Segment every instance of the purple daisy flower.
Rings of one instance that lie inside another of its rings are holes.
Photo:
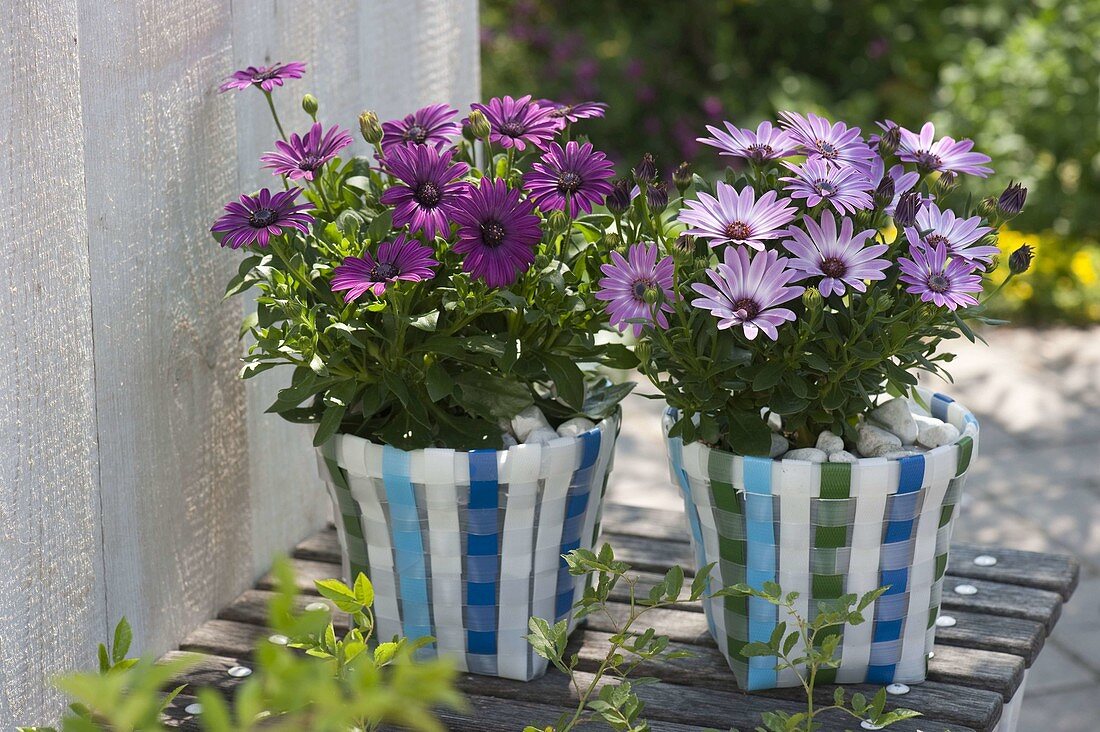
[[[308,233],[308,226],[314,222],[313,217],[302,212],[313,207],[309,204],[295,204],[295,200],[302,191],[298,187],[272,194],[266,187],[254,196],[242,195],[238,201],[232,201],[225,206],[225,213],[212,225],[211,232],[226,234],[220,242],[223,247],[228,246],[234,249],[253,244],[267,247],[270,237],[282,235],[284,228],[294,229],[304,234]]]
[[[377,298],[383,295],[388,284],[401,280],[416,282],[429,279],[434,275],[433,269],[440,264],[433,258],[433,250],[414,239],[408,239],[403,235],[398,235],[395,240],[382,242],[378,247],[375,256],[366,250],[361,257],[347,257],[334,271],[330,286],[333,291],[347,290],[344,301],[351,302],[370,290]]]
[[[529,144],[539,148],[544,148],[547,142],[553,138],[559,129],[558,121],[551,116],[551,110],[531,101],[531,95],[526,95],[517,99],[507,96],[492,99],[486,104],[474,103],[470,108],[479,110],[485,115],[490,124],[490,141],[505,148],[514,148],[519,151],[524,151]]]
[[[582,119],[603,118],[608,107],[607,103],[597,102],[582,102],[574,104],[561,103],[546,99],[541,99],[536,102],[539,106],[550,110],[550,115],[554,120],[559,130]]]
[[[860,135],[860,128],[854,127],[850,128],[842,122],[832,123],[827,119],[810,113],[806,117],[792,112],[780,112],[781,124],[785,127],[793,142],[802,147],[807,157],[807,161],[823,160],[834,165],[854,167],[866,174],[869,172],[874,153]]]
[[[408,143],[419,145],[428,145],[439,148],[448,146],[462,131],[455,118],[459,111],[446,104],[434,104],[418,110],[412,114],[406,115],[403,119],[388,121],[382,124],[383,135],[380,144],[383,150],[387,150],[390,146]]]
[[[962,258],[972,262],[981,262],[988,265],[992,258],[1000,253],[999,247],[992,245],[978,245],[979,241],[988,233],[992,231],[991,227],[981,226],[981,219],[978,215],[967,219],[958,219],[953,211],[948,209],[942,211],[934,204],[928,204],[918,209],[914,226],[905,228],[905,235],[911,246],[923,245],[931,249],[942,244],[946,249],[949,256]]]
[[[292,180],[303,179],[312,181],[319,170],[336,156],[340,150],[352,144],[353,139],[350,133],[335,126],[324,132],[321,123],[314,123],[309,131],[303,137],[293,132],[287,141],[275,140],[276,151],[263,154],[260,158],[266,168],[271,168],[276,175],[283,175]]]
[[[890,261],[879,258],[889,247],[884,244],[863,245],[875,236],[876,230],[866,230],[853,235],[854,224],[852,219],[844,217],[838,234],[833,213],[827,210],[821,215],[820,225],[809,216],[803,216],[803,229],[793,227],[787,232],[793,238],[782,243],[795,257],[788,267],[802,273],[804,277],[822,276],[817,286],[822,296],[843,295],[848,287],[860,292],[866,292],[865,280],[883,280]]]
[[[651,246],[637,242],[628,249],[628,259],[615,251],[611,252],[611,263],[601,265],[601,270],[606,276],[599,281],[600,290],[595,293],[595,298],[608,302],[606,307],[611,325],[624,332],[630,326],[636,338],[642,334],[643,322],[626,322],[633,320],[654,324],[663,330],[669,328],[666,314],[674,311],[669,303],[673,297],[674,262],[670,255],[657,261],[658,249],[655,243]]]
[[[576,215],[578,207],[588,213],[592,213],[592,206],[601,204],[612,189],[611,180],[614,175],[614,165],[606,159],[605,153],[595,151],[590,143],[579,144],[575,141],[569,141],[564,149],[557,143],[551,143],[547,151],[524,178],[525,185],[530,192],[530,199],[541,208],[564,210],[568,207],[571,213]]]
[[[840,213],[847,213],[862,209],[872,208],[873,203],[870,193],[874,188],[869,178],[855,168],[834,166],[819,158],[807,161],[801,165],[785,162],[784,165],[796,175],[779,179],[790,184],[786,188],[792,199],[806,199],[807,207],[813,207],[826,200]]]
[[[701,295],[692,301],[692,306],[708,310],[719,319],[718,329],[726,329],[740,324],[747,339],[753,340],[761,330],[772,340],[778,340],[777,327],[786,321],[795,321],[795,313],[787,308],[775,307],[799,297],[804,291],[805,287],[788,285],[799,273],[786,267],[788,261],[772,250],[761,251],[751,258],[744,247],[727,247],[724,251],[724,262],[705,272],[716,287],[700,283],[693,284],[691,288]]]
[[[534,206],[529,200],[521,200],[519,189],[509,190],[504,180],[491,180],[482,178],[478,187],[470,189],[470,194],[456,208],[453,218],[459,224],[458,241],[453,248],[456,253],[464,254],[463,269],[473,277],[482,280],[490,287],[505,287],[514,283],[519,274],[527,270],[535,260],[535,249],[542,236],[539,217],[534,213]]]
[[[408,225],[413,232],[423,232],[430,240],[440,234],[446,237],[450,231],[450,221],[458,204],[469,192],[469,184],[460,180],[470,169],[465,162],[452,163],[453,149],[442,152],[429,145],[405,144],[392,146],[386,153],[384,164],[388,171],[404,185],[393,185],[385,190],[380,197],[381,204],[394,206],[393,222],[398,227]]]
[[[223,93],[234,89],[239,90],[247,89],[251,86],[257,86],[265,92],[270,92],[274,87],[283,85],[286,80],[301,78],[305,72],[305,62],[291,62],[286,64],[277,63],[269,67],[260,67],[250,66],[245,69],[236,71],[224,80],[218,90]]]
[[[949,258],[946,246],[941,243],[931,248],[921,244],[910,248],[910,258],[900,257],[898,262],[901,273],[899,280],[908,285],[906,291],[920,296],[920,300],[953,310],[979,304],[973,293],[982,292],[981,276],[975,273],[973,262],[960,258]]]
[[[774,127],[770,121],[762,121],[756,130],[736,128],[731,122],[725,121],[726,132],[709,124],[706,128],[713,137],[699,137],[697,141],[719,149],[720,154],[761,163],[793,155],[797,152],[797,144],[792,140],[789,132]]]
[[[872,163],[871,173],[869,179],[873,189],[877,190],[882,180],[888,177],[892,181],[894,193],[891,199],[884,209],[886,213],[892,217],[901,196],[908,191],[914,188],[921,176],[915,172],[906,172],[904,166],[900,164],[895,164],[887,171],[884,163],[880,157],[876,156]],[[931,197],[926,198],[929,202]]]
[[[968,174],[985,178],[994,172],[983,164],[991,161],[990,156],[972,151],[974,144],[972,140],[966,139],[957,141],[947,135],[938,141],[934,140],[935,130],[933,123],[927,121],[921,129],[919,135],[904,128],[900,129],[900,139],[898,155],[901,160],[915,163],[924,170],[958,174]]]
[[[777,238],[783,234],[783,228],[795,218],[797,211],[786,198],[778,199],[776,191],[767,191],[757,201],[755,189],[747,185],[739,194],[732,185],[719,181],[716,186],[717,198],[705,193],[698,193],[698,200],[685,201],[685,208],[679,212],[679,221],[691,227],[685,233],[708,239],[711,246],[716,246],[724,242],[747,245],[758,250],[763,250],[765,240]]]

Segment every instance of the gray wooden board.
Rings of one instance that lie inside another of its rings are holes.
[[[1033,662],[1077,581],[1077,564],[1069,558],[984,547],[958,546],[945,587],[943,608],[957,619],[955,627],[939,629],[927,683],[912,686],[908,695],[889,698],[892,705],[914,708],[926,714],[920,720],[891,727],[896,730],[993,731],[1006,701],[1018,690],[1025,668]],[[754,728],[764,710],[800,710],[799,690],[783,689],[751,694],[741,693],[707,630],[705,620],[697,603],[647,612],[643,624],[669,637],[674,649],[692,652],[693,658],[650,664],[643,673],[661,680],[640,690],[654,728],[675,732],[707,728]],[[575,692],[562,675],[553,670],[543,678],[526,683],[473,675],[462,675],[459,685],[472,701],[466,712],[446,712],[443,717],[451,730],[514,729],[529,723],[549,724],[575,699]],[[180,648],[209,655],[183,679],[193,686],[210,685],[228,692],[236,681],[224,673],[229,664],[249,658],[253,644],[265,641],[264,619],[275,581],[269,574],[219,612],[218,617],[194,629]],[[669,565],[677,563],[690,568],[692,559],[678,515],[610,504],[605,509],[605,532],[619,557],[637,567],[643,589],[658,580]],[[313,581],[339,575],[339,547],[332,527],[307,538],[296,548],[292,562],[302,594],[298,606],[317,601]],[[578,653],[581,675],[593,673],[607,648],[612,627],[610,619],[594,615],[574,634],[569,651]],[[613,619],[628,612],[626,593],[617,590],[608,608]],[[974,597],[954,594],[953,586],[963,582],[975,585],[979,591]],[[992,567],[977,567],[972,559],[979,554],[993,554],[999,562]],[[854,724],[842,718],[829,718],[825,730],[850,729]],[[338,629],[346,628],[347,618],[338,612],[334,618]],[[870,686],[849,686],[849,692],[874,693]],[[820,690],[822,701],[831,697],[831,687]]]

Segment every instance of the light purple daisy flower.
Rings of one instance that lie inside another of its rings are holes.
[[[344,300],[349,303],[370,290],[377,298],[383,295],[388,284],[401,280],[416,282],[429,279],[434,275],[433,271],[440,263],[433,258],[433,250],[414,239],[408,239],[403,235],[398,235],[395,240],[382,242],[373,256],[368,250],[360,257],[347,257],[335,268],[331,282],[331,290],[336,291],[347,290]]]
[[[753,341],[761,330],[774,341],[778,338],[777,327],[784,322],[796,320],[796,314],[789,309],[776,306],[797,298],[805,291],[805,287],[789,285],[799,274],[786,266],[788,260],[772,250],[761,251],[751,258],[744,247],[727,247],[724,251],[724,262],[705,272],[716,287],[700,283],[693,284],[691,288],[701,295],[692,301],[693,306],[708,310],[719,319],[718,329],[726,329],[738,325],[742,327],[745,337]]]
[[[524,178],[524,183],[530,193],[530,199],[543,210],[552,209],[564,210],[568,207],[575,216],[579,207],[587,213],[592,213],[592,206],[601,204],[612,189],[611,180],[614,175],[614,165],[606,159],[605,153],[595,151],[590,143],[579,144],[575,141],[569,141],[564,149],[557,143],[551,143],[547,151]]]
[[[759,199],[755,199],[756,191],[750,186],[745,186],[739,194],[732,185],[719,181],[716,186],[717,197],[704,193],[698,193],[698,200],[685,201],[685,206],[679,213],[678,220],[690,227],[685,233],[708,239],[711,246],[717,246],[722,243],[744,244],[758,250],[763,250],[765,240],[777,238],[783,234],[783,228],[795,218],[797,211],[786,198],[779,199],[775,191],[767,191]]]
[[[352,144],[353,140],[350,133],[335,126],[324,132],[321,123],[314,123],[309,131],[303,137],[293,132],[288,141],[279,140],[275,141],[276,151],[261,155],[260,160],[265,163],[263,167],[273,169],[274,174],[281,175],[293,180],[302,179],[312,181],[319,170],[336,156],[340,150]]]
[[[978,242],[993,229],[981,225],[981,219],[978,215],[967,219],[959,219],[951,209],[941,211],[935,204],[927,204],[918,210],[914,227],[905,228],[905,235],[911,246],[922,244],[930,248],[943,244],[949,256],[962,258],[974,262],[989,263],[993,257],[1000,253],[999,247],[992,245],[979,245]]]
[[[902,164],[894,164],[887,172],[883,160],[876,155],[873,161],[869,180],[872,185],[872,190],[877,190],[883,179],[889,177],[893,184],[894,193],[891,200],[884,209],[888,215],[893,216],[895,210],[901,195],[914,188],[920,178],[919,174],[911,171],[907,172]],[[933,199],[926,197],[927,202]]]
[[[453,218],[459,224],[458,241],[453,248],[455,252],[465,255],[462,268],[473,277],[482,280],[490,287],[505,287],[514,283],[519,275],[530,267],[535,258],[535,249],[541,238],[540,220],[534,212],[534,206],[529,200],[521,200],[519,189],[509,190],[504,180],[483,179],[456,208]]]
[[[536,102],[539,106],[549,109],[551,118],[554,119],[559,130],[582,119],[603,118],[608,107],[606,103],[589,101],[572,104],[561,103],[546,99],[541,99]]]
[[[979,293],[982,289],[981,276],[975,273],[973,262],[960,258],[949,258],[946,246],[942,243],[930,248],[923,245],[911,246],[909,258],[899,258],[898,263],[901,273],[899,280],[908,285],[906,291],[920,296],[920,300],[953,310],[979,304],[973,293]]]
[[[615,251],[611,252],[611,263],[601,265],[601,270],[606,276],[599,281],[600,290],[595,293],[595,298],[608,302],[606,308],[609,315],[609,323],[622,331],[631,327],[636,338],[641,335],[644,323],[655,325],[661,329],[667,329],[669,324],[665,313],[673,312],[670,302],[673,297],[674,262],[670,255],[657,261],[658,249],[655,243],[651,246],[637,242],[628,249],[628,259]],[[654,302],[646,302],[647,294]]]
[[[224,80],[218,90],[223,93],[232,90],[242,90],[254,85],[265,92],[270,92],[277,86],[282,86],[286,80],[301,78],[305,72],[305,62],[291,62],[289,63],[277,63],[269,67],[259,66],[250,66],[245,69],[236,71]]]
[[[843,122],[832,123],[827,119],[811,113],[806,116],[791,112],[780,112],[781,123],[786,129],[794,143],[801,146],[809,161],[822,160],[838,166],[852,166],[865,174],[869,173],[872,160],[875,156],[874,152],[861,137],[860,128],[854,127],[850,128]]]
[[[782,243],[795,257],[788,266],[806,277],[822,276],[817,286],[820,294],[827,297],[832,294],[843,295],[848,287],[860,292],[866,292],[865,280],[883,280],[890,262],[879,257],[889,249],[885,244],[863,245],[875,236],[876,231],[872,229],[853,234],[854,224],[852,219],[844,217],[838,234],[833,213],[827,210],[821,214],[820,224],[807,215],[803,217],[803,229],[792,227],[787,233],[793,238]]]
[[[402,185],[392,185],[383,192],[379,199],[382,204],[394,206],[393,220],[396,227],[408,225],[413,232],[423,232],[430,240],[440,234],[446,237],[450,231],[450,221],[459,202],[465,198],[469,190],[469,184],[460,179],[469,171],[469,166],[464,162],[451,163],[454,150],[440,151],[429,145],[404,144],[393,146],[386,151],[384,162],[386,168]]]
[[[904,128],[900,128],[899,158],[904,161],[916,163],[921,169],[946,173],[975,175],[984,178],[993,173],[993,169],[983,165],[991,160],[990,156],[972,151],[973,140],[965,139],[957,141],[948,136],[934,141],[935,129],[932,122],[926,122],[921,129],[919,135]]]
[[[225,213],[212,225],[211,232],[225,234],[221,241],[221,246],[228,246],[234,249],[254,244],[264,247],[268,245],[270,237],[281,235],[286,228],[294,229],[304,234],[308,233],[308,226],[314,222],[313,217],[302,212],[312,208],[311,204],[295,204],[295,200],[302,191],[298,187],[272,194],[266,187],[254,196],[242,195],[238,201],[232,201],[225,206]]]
[[[551,110],[531,101],[531,95],[526,95],[517,99],[508,96],[493,98],[487,104],[473,103],[470,108],[479,110],[485,115],[490,125],[490,142],[506,148],[514,148],[522,153],[529,144],[542,149],[553,138],[558,131],[558,123],[551,115]]]
[[[438,148],[449,146],[461,132],[461,128],[455,118],[459,111],[446,104],[434,104],[420,109],[402,119],[387,121],[382,124],[383,135],[380,144],[384,151],[394,145],[406,144],[429,145]]]
[[[873,202],[870,194],[873,189],[870,179],[854,167],[841,167],[829,164],[823,159],[819,158],[807,161],[801,165],[784,162],[784,166],[793,172],[794,176],[779,178],[789,184],[785,187],[792,199],[806,199],[806,205],[811,208],[826,200],[840,213],[849,213],[857,210],[872,208]]]
[[[719,149],[721,155],[748,160],[760,163],[787,157],[797,152],[797,145],[791,138],[790,133],[773,126],[770,121],[762,121],[756,130],[736,128],[731,122],[725,121],[726,132],[710,124],[706,128],[713,137],[699,137],[697,141]]]

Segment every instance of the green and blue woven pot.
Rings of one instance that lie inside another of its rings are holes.
[[[842,635],[840,667],[817,674],[822,683],[916,684],[925,680],[929,654],[932,650],[951,535],[967,470],[978,447],[978,422],[969,411],[947,396],[917,387],[910,398],[912,410],[955,424],[962,436],[958,442],[902,459],[866,458],[853,463],[825,463],[740,456],[666,436],[676,416],[670,411],[665,418],[665,433],[672,480],[682,491],[697,567],[716,563],[710,579],[713,588],[745,583],[760,590],[765,582],[777,582],[785,592],[797,591],[799,613],[811,618],[820,600],[865,593],[887,585],[890,589],[864,611],[865,623],[835,628]],[[758,690],[799,685],[794,669],[777,670],[776,657],[746,658],[739,653],[747,642],[766,642],[779,621],[779,609],[761,599],[726,597],[703,601],[709,628],[743,690]]]
[[[541,444],[522,444],[503,450],[460,451],[434,448],[406,451],[341,433],[318,449],[319,468],[331,494],[346,579],[365,572],[374,586],[377,637],[435,638],[419,655],[449,657],[461,671],[528,681],[544,673],[548,662],[534,653],[525,638],[531,616],[575,625],[571,607],[583,591],[585,578],[571,576],[561,555],[579,547],[591,549],[599,530],[602,503],[620,423],[618,412],[587,432]]]

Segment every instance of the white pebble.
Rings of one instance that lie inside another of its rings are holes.
[[[557,430],[558,435],[564,437],[574,437],[580,434],[590,431],[596,427],[595,422],[583,417],[578,417],[566,421],[559,426]]]
[[[789,448],[789,441],[780,434],[772,433],[771,436],[771,444],[769,452],[769,458],[776,458],[787,452]]]
[[[917,441],[919,444],[929,448],[934,448],[952,444],[958,440],[960,436],[958,428],[949,423],[941,423],[938,425],[920,425]]]
[[[551,441],[559,438],[558,434],[552,427],[539,427],[528,433],[524,440],[524,444],[546,444]]]
[[[888,452],[899,449],[902,445],[901,439],[896,435],[884,429],[868,423],[863,423],[858,430],[857,450],[863,457],[878,457]]]
[[[881,457],[891,459],[899,459],[922,454],[926,450],[907,447],[902,447],[904,448],[889,451],[879,456]]]
[[[504,432],[502,435],[502,441],[503,449],[506,450],[511,447],[519,444],[519,442],[514,435],[510,432]]]
[[[858,462],[858,458],[851,453],[845,450],[840,450],[829,455],[828,461],[832,463],[854,463]]]
[[[536,406],[532,405],[522,411],[511,420],[511,429],[516,438],[521,442],[527,442],[528,435],[535,430],[543,427],[551,429],[548,421],[540,409]]]
[[[916,441],[918,434],[917,424],[911,411],[908,400],[900,398],[895,398],[879,406],[870,413],[870,419],[876,422],[901,439],[903,444],[911,444]]]
[[[815,448],[801,448],[788,451],[783,457],[784,460],[801,460],[816,463],[822,463],[827,461],[828,455],[822,450]]]
[[[829,430],[825,430],[819,436],[816,443],[816,448],[824,452],[829,455],[844,450],[844,441],[842,437],[836,435]]]
[[[782,418],[776,413],[771,411],[766,408],[761,408],[761,417],[765,419],[770,429],[774,432],[778,432],[782,430]]]

